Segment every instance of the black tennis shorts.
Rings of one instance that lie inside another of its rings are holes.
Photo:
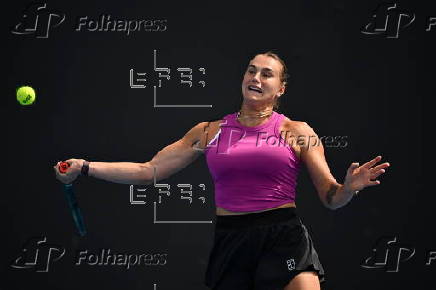
[[[234,289],[241,290],[281,290],[298,274],[304,271],[315,271],[318,275],[320,283],[325,282],[324,270],[320,262],[312,240],[306,228],[297,215],[295,206],[290,208],[281,208],[258,213],[253,213],[241,215],[216,216],[214,243],[210,252],[208,265],[205,274],[204,284],[213,290],[230,290]]]

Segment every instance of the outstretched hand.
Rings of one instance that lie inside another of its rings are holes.
[[[344,183],[344,186],[349,190],[354,192],[359,191],[363,189],[368,186],[372,186],[380,184],[380,181],[376,178],[385,172],[385,169],[391,165],[387,162],[383,163],[379,165],[373,166],[383,158],[381,156],[377,156],[377,157],[371,160],[360,166],[359,167],[359,163],[352,163],[348,169],[347,172]]]

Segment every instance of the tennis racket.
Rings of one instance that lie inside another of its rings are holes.
[[[86,233],[85,224],[84,226],[83,217],[81,211],[78,204],[74,190],[73,184],[72,183],[70,184],[64,184],[64,190],[67,200],[69,206],[71,211],[76,228],[80,236],[84,236]],[[68,169],[71,166],[66,162],[61,162],[59,165],[59,171],[62,173],[66,173]]]

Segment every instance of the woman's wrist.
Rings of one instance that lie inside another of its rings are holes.
[[[344,183],[343,186],[343,190],[348,193],[348,195],[352,196],[353,197],[358,195],[359,191],[359,190],[352,189],[348,184]]]
[[[85,160],[84,159],[82,165],[81,169],[81,173],[80,174],[84,176],[89,176],[89,166],[90,162]]]

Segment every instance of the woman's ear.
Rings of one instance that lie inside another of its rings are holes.
[[[282,85],[280,91],[280,95],[283,95],[285,93],[286,87],[286,82],[282,83]]]

